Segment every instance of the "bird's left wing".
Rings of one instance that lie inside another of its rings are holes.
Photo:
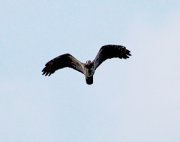
[[[100,49],[93,62],[94,62],[95,66],[95,69],[103,62],[108,59],[114,58],[117,57],[121,59],[123,58],[126,59],[130,57],[128,56],[131,56],[130,52],[127,48],[126,50],[126,47],[119,45],[104,45],[106,46],[102,46]]]
[[[42,69],[43,75],[47,76],[47,75],[49,76],[55,72],[56,70],[61,69],[67,67],[69,67],[78,71],[82,73],[83,73],[83,69],[84,63],[82,63],[70,54],[65,54],[61,55],[53,59],[46,63],[46,64],[43,70]]]

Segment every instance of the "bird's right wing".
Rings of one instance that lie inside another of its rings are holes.
[[[83,68],[84,64],[79,61],[74,57],[70,54],[65,54],[61,55],[53,59],[46,63],[46,64],[43,70],[42,69],[43,75],[47,76],[47,75],[49,76],[55,72],[56,70],[61,69],[67,67],[73,68],[74,69],[82,73],[84,73],[83,70]]]
[[[104,45],[106,46],[102,46],[100,49],[93,62],[94,62],[95,66],[95,69],[103,62],[108,59],[114,58],[117,57],[121,59],[123,58],[126,59],[130,57],[128,56],[131,56],[130,52],[127,48],[126,50],[126,47],[119,45]]]

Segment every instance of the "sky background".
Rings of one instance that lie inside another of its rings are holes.
[[[130,0],[75,0],[0,0],[0,108],[0,141],[3,142],[117,142],[180,142],[180,55],[180,0],[138,0],[134,1]],[[70,53],[80,60],[84,62],[89,59],[94,59],[100,47],[106,44],[118,44],[126,46],[132,52],[132,57],[127,60],[112,59],[105,62],[97,69],[94,78],[94,84],[90,86],[86,85],[84,76],[78,72],[69,69],[65,69],[58,71],[50,77],[45,77],[41,75],[41,71],[47,61],[61,54]]]

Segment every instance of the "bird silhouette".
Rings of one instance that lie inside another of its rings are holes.
[[[85,75],[86,83],[89,85],[93,84],[93,76],[98,66],[102,64],[102,62],[103,62],[108,59],[115,58],[125,59],[129,58],[130,55],[131,57],[130,51],[123,46],[119,45],[105,45],[101,47],[98,53],[93,61],[88,60],[86,63],[83,63],[76,59],[75,57],[68,53],[64,54],[61,55],[53,59],[46,63],[44,68],[42,71],[44,76],[49,76],[55,72],[56,70],[61,69],[67,67],[74,69],[77,71],[78,71]]]

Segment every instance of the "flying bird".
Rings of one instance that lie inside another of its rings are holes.
[[[46,63],[44,68],[42,71],[44,76],[49,76],[55,72],[56,70],[61,69],[67,67],[71,68],[85,75],[86,83],[89,85],[93,84],[93,76],[98,66],[102,64],[102,62],[103,62],[108,59],[115,58],[125,59],[129,58],[130,55],[131,57],[130,51],[123,46],[119,45],[105,45],[100,48],[100,49],[94,60],[92,61],[89,60],[84,63],[81,62],[73,56],[71,54],[67,53],[59,56],[53,59]]]

